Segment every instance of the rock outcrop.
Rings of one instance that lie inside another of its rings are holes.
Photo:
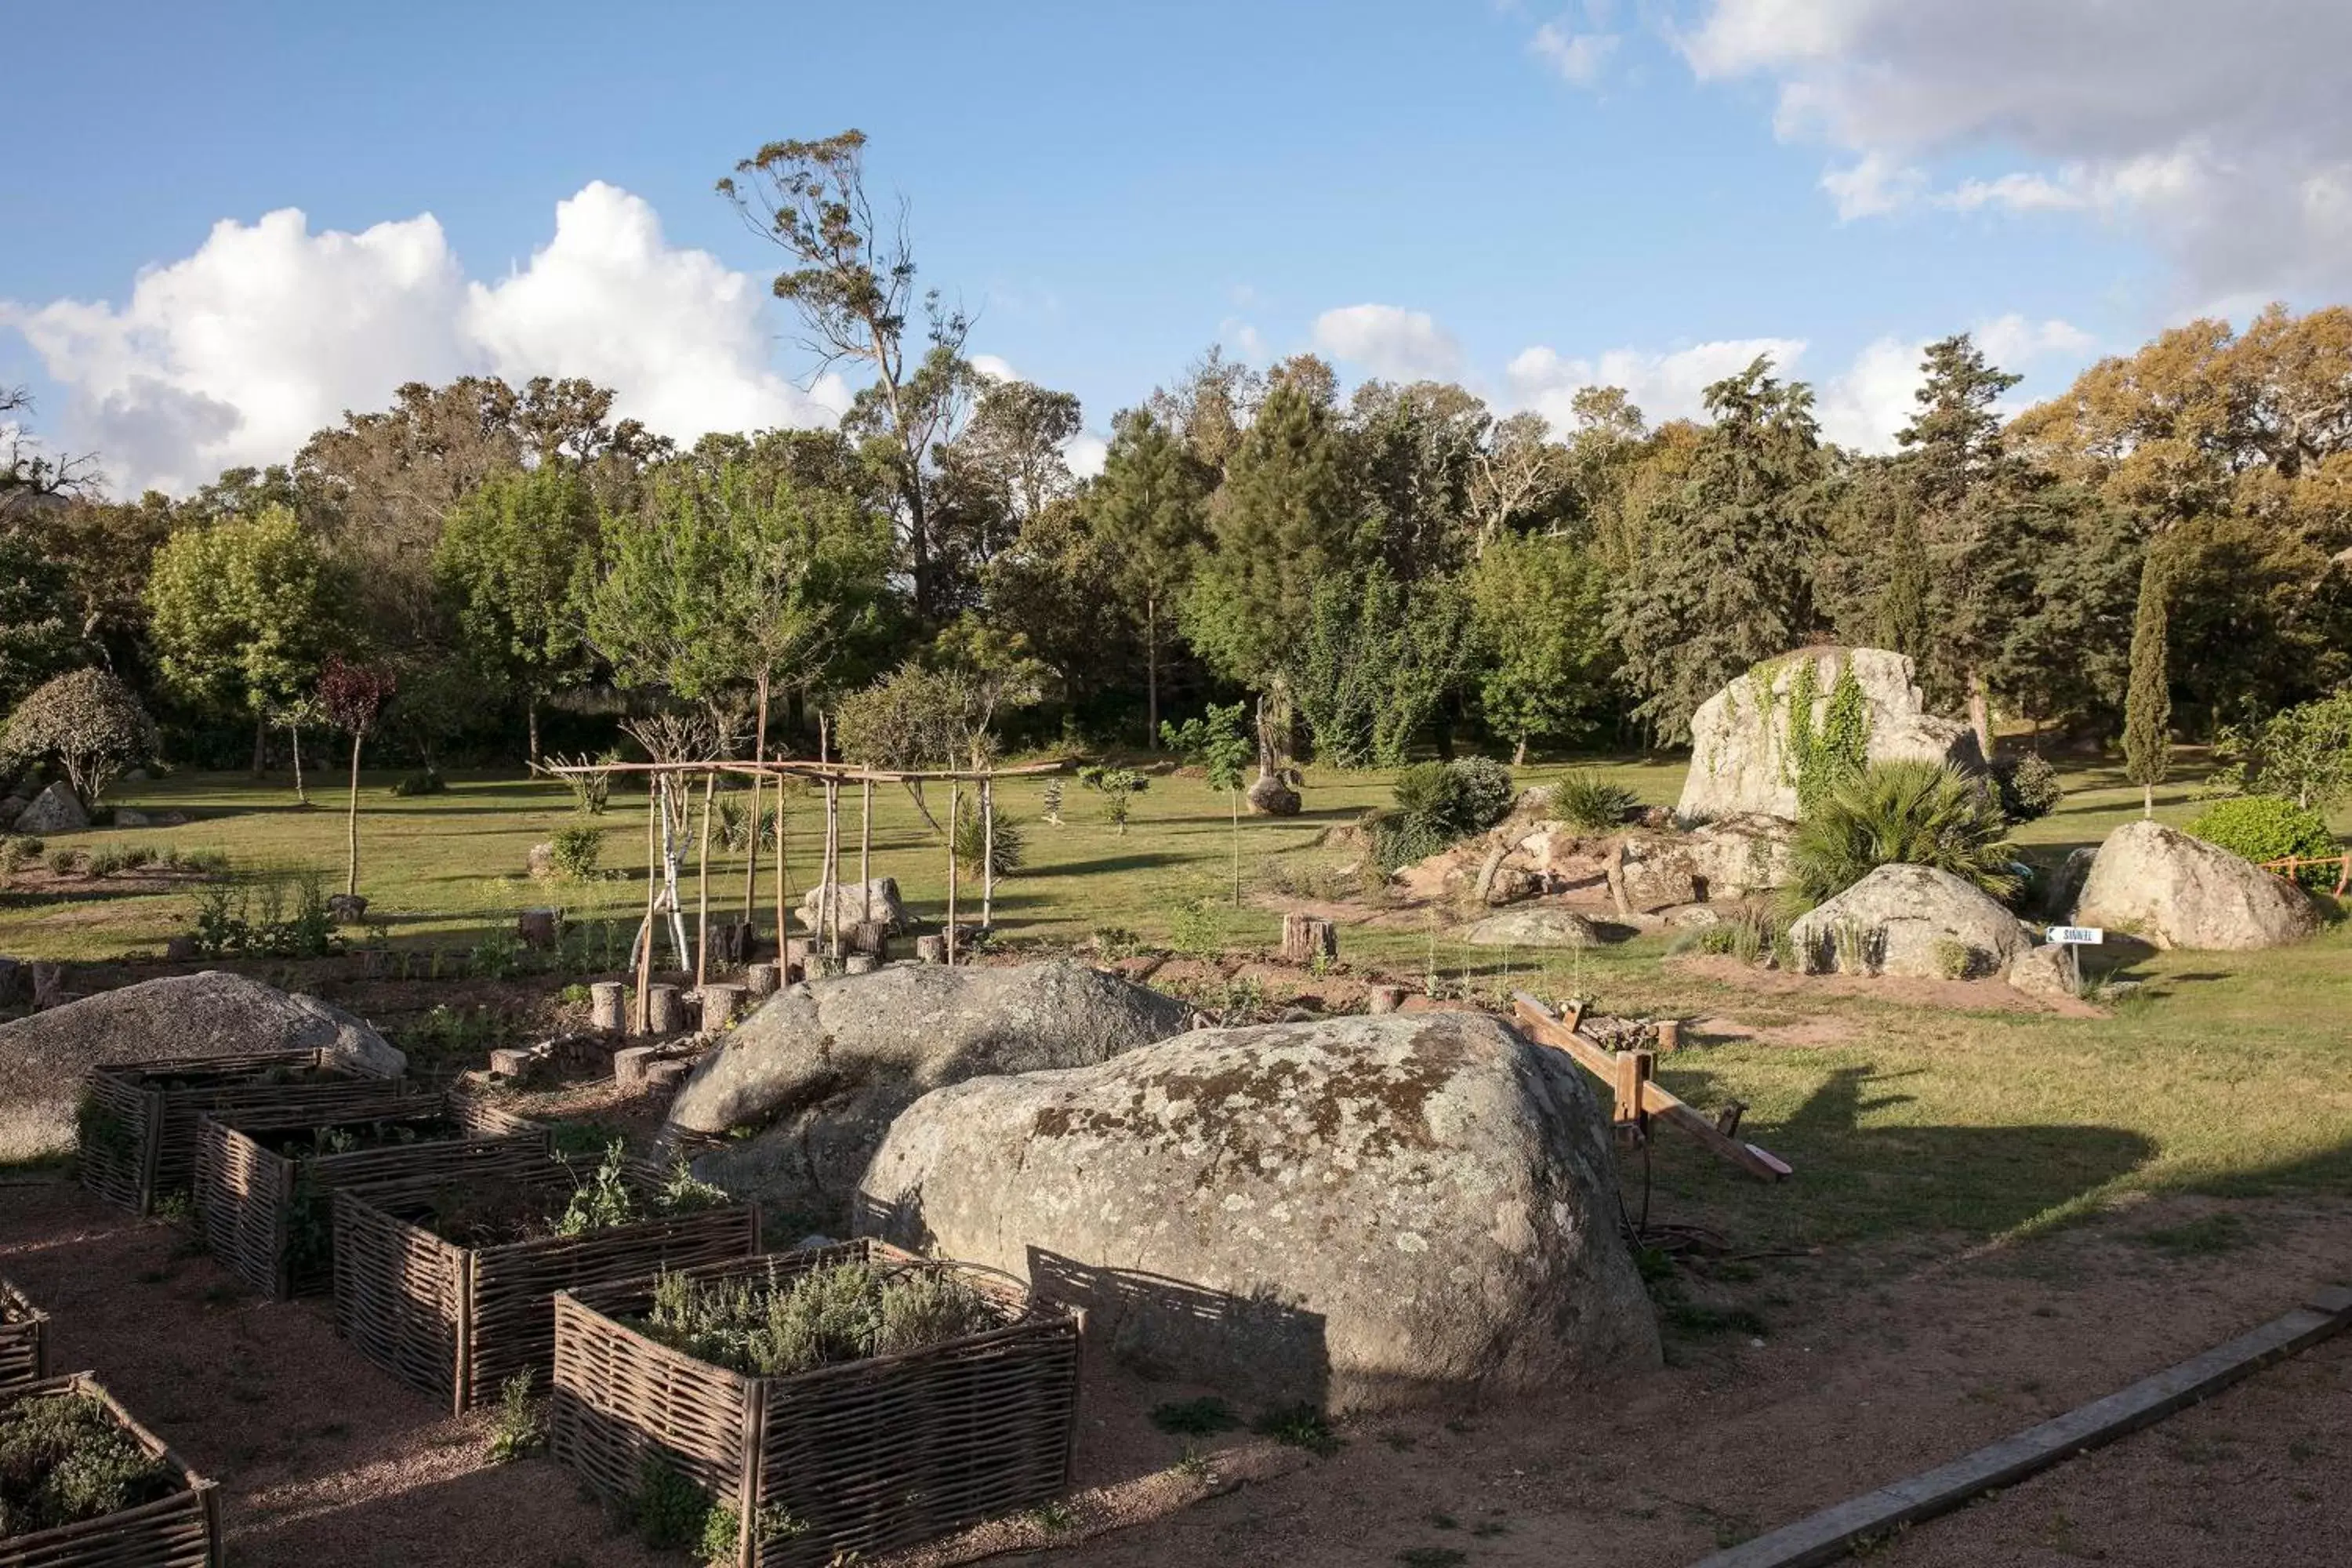
[[[1799,815],[1798,770],[1789,744],[1793,694],[1805,668],[1813,670],[1813,723],[1817,733],[1842,674],[1850,672],[1861,691],[1867,725],[1865,753],[1870,762],[1915,758],[1980,771],[1985,763],[1968,724],[1928,714],[1907,657],[1882,649],[1819,647],[1769,660],[1735,679],[1702,704],[1692,719],[1693,758],[1676,812],[1685,821],[1754,812],[1793,820]]]
[[[1811,972],[1843,970],[1910,976],[1958,978],[2002,974],[2029,942],[2016,916],[1969,881],[1935,868],[1897,864],[1879,866],[1859,881],[1791,923],[1789,937]]]
[[[369,1025],[313,997],[287,994],[234,973],[208,971],[194,974],[163,978],[88,996],[0,1026],[0,1159],[30,1157],[70,1147],[74,1135],[73,1116],[82,1078],[91,1067],[186,1057],[230,1056],[286,1049],[324,1048],[365,1072],[393,1077],[405,1070],[405,1058]]]
[[[1091,1330],[1139,1371],[1223,1387],[1259,1404],[1302,1399],[1344,1411],[1557,1392],[1584,1374],[1658,1363],[1656,1322],[1621,1235],[1616,1179],[1595,1094],[1574,1066],[1481,1014],[1433,1013],[1198,1031],[1086,1069],[974,1080],[929,1095],[899,1117],[860,1187],[860,1227],[1025,1276],[1038,1291],[1087,1306]]]
[[[2248,950],[2290,944],[2311,935],[2320,922],[2314,901],[2293,884],[2219,847],[2154,821],[2127,822],[2113,831],[2100,847],[2084,881],[2074,911],[2074,923],[2117,928],[2168,948]]]
[[[1601,945],[1601,937],[1592,922],[1579,913],[1560,908],[1528,908],[1490,916],[1473,923],[1462,932],[1462,940],[1470,944],[1487,947],[1538,947],[1586,948]]]
[[[63,781],[52,782],[18,814],[13,830],[25,836],[44,836],[81,831],[90,827],[90,820],[79,800]]]
[[[1066,961],[1014,966],[889,965],[871,973],[814,982],[780,994],[731,1030],[698,1065],[670,1106],[669,1123],[688,1132],[712,1135],[753,1126],[758,1133],[698,1158],[698,1173],[811,1227],[836,1225],[872,1153],[898,1113],[932,1089],[975,1077],[1095,1064],[1190,1027],[1192,1010],[1179,1001],[1077,963]]]
[[[911,929],[913,921],[904,904],[895,879],[885,877],[856,884],[841,884],[838,892],[837,920],[844,931],[869,919],[886,924],[893,933]],[[810,888],[803,896],[799,913],[802,931],[814,933],[827,929],[821,923],[827,918],[826,897],[835,884],[824,883]]]
[[[1677,844],[1693,867],[1706,900],[1718,902],[1739,900],[1776,890],[1793,880],[1793,847],[1797,827],[1789,819],[1760,813],[1742,813],[1713,819],[1684,836]]]

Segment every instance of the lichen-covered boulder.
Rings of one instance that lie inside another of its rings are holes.
[[[824,923],[830,918],[837,920],[840,928],[845,931],[870,920],[895,933],[911,929],[913,921],[904,904],[895,879],[884,877],[859,883],[838,885],[836,910],[829,913],[826,905],[827,894],[835,892],[836,885],[826,881],[807,889],[799,910],[800,929],[810,933],[830,929]]]
[[[1864,971],[1896,975],[1956,978],[2004,973],[2028,942],[2018,918],[1971,883],[1936,868],[1896,864],[1877,867],[1855,884],[1801,917],[1790,927],[1790,940],[1812,971],[1851,969],[1858,959]]]
[[[1695,862],[1680,843],[1669,840],[1633,838],[1624,843],[1621,871],[1622,884],[1628,905],[1633,910],[1648,913],[1700,900],[1706,892]]]
[[[1601,936],[1591,921],[1571,910],[1554,908],[1527,908],[1486,917],[1463,930],[1462,940],[1470,944],[1487,947],[1539,947],[1586,948],[1601,945]]]
[[[1706,899],[1711,901],[1737,900],[1781,889],[1793,879],[1796,824],[1785,818],[1759,813],[1743,813],[1717,818],[1693,829],[1680,839],[1679,847],[1695,871]]]
[[[730,1032],[699,1063],[670,1106],[668,1122],[686,1132],[712,1135],[753,1128],[758,1131],[696,1160],[697,1173],[811,1226],[836,1226],[871,1155],[897,1114],[929,1090],[975,1077],[1094,1064],[1189,1028],[1192,1010],[1175,999],[1074,961],[1008,966],[888,965],[870,973],[818,981],[778,994]]]
[[[69,1148],[74,1139],[73,1115],[82,1079],[91,1067],[188,1057],[233,1056],[278,1050],[324,1048],[362,1071],[388,1078],[405,1071],[405,1057],[367,1024],[312,996],[287,994],[235,973],[209,971],[145,982],[89,996],[0,1026],[0,1160],[35,1157]]]
[[[1795,696],[1811,675],[1812,730],[1819,733],[1841,679],[1850,673],[1860,692],[1866,727],[1865,752],[1868,762],[1916,759],[1980,771],[1985,765],[1972,730],[1966,723],[1928,714],[1909,658],[1895,652],[1874,648],[1817,647],[1768,661],[1742,675],[1701,704],[1692,719],[1693,757],[1676,812],[1683,820],[1756,812],[1792,820],[1800,815],[1797,763],[1790,751],[1790,732]]]
[[[2292,884],[2230,851],[2151,820],[2128,822],[2111,832],[2094,858],[2074,907],[2074,923],[2113,927],[2142,936],[2164,948],[2248,950],[2290,944],[2311,935],[2319,924],[2318,912],[2311,899]]]
[[[2048,1000],[2074,999],[2080,995],[2080,975],[2077,956],[2063,945],[2045,943],[2023,948],[2012,961],[2005,976],[2010,985],[2026,994]]]
[[[63,781],[52,782],[19,813],[14,825],[15,832],[28,836],[47,836],[87,830],[91,822],[80,801]]]
[[[926,1096],[898,1118],[859,1187],[861,1229],[1026,1277],[1035,1290],[1089,1308],[1090,1331],[1146,1373],[1203,1383],[1265,1403],[1305,1399],[1339,1411],[1557,1392],[1586,1374],[1658,1363],[1656,1322],[1621,1234],[1617,1184],[1596,1095],[1572,1063],[1482,1014],[1429,1012],[1195,1032],[1082,1069],[973,1080]]]

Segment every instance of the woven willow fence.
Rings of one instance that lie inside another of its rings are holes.
[[[363,1354],[413,1387],[448,1398],[457,1413],[496,1399],[501,1382],[528,1368],[544,1378],[554,1352],[553,1299],[559,1291],[756,1254],[760,1248],[757,1205],[738,1205],[653,1218],[572,1237],[547,1237],[490,1246],[466,1247],[428,1229],[436,1194],[432,1184],[404,1183],[398,1185],[338,1189],[334,1196],[336,1316],[339,1329]],[[528,1180],[549,1208],[561,1208],[574,1184],[569,1173],[543,1163]],[[640,1171],[632,1183],[643,1195],[658,1184],[651,1173]]]
[[[999,1309],[1002,1327],[913,1352],[770,1378],[737,1373],[667,1347],[617,1321],[650,1308],[656,1281],[648,1278],[559,1295],[549,1451],[604,1495],[625,1499],[638,1488],[648,1463],[667,1465],[742,1521],[735,1559],[740,1568],[814,1568],[920,1542],[1052,1497],[1067,1485],[1076,1394],[1079,1323],[1076,1315],[1035,1302],[1008,1279],[967,1265],[925,1260],[870,1239],[689,1270],[700,1281],[783,1279],[848,1259],[953,1271]],[[761,1510],[784,1510],[798,1529],[760,1539]]]
[[[85,1079],[79,1121],[79,1162],[82,1184],[102,1199],[146,1215],[162,1197],[187,1192],[193,1180],[198,1121],[204,1114],[304,1114],[327,1119],[416,1092],[404,1078],[383,1079],[362,1074],[324,1050],[309,1049],[227,1057],[177,1058],[93,1068]]]
[[[550,1133],[546,1127],[460,1096],[415,1097],[359,1115],[321,1120],[313,1115],[205,1115],[199,1123],[194,1191],[205,1246],[256,1290],[277,1300],[327,1290],[333,1284],[331,1190],[363,1184],[428,1178],[445,1184],[537,1173],[549,1159]],[[266,1146],[272,1139],[338,1127],[426,1126],[452,1122],[466,1131],[462,1136],[331,1153],[282,1154]]]
[[[37,1532],[0,1538],[0,1568],[219,1568],[224,1561],[216,1484],[195,1474],[163,1441],[142,1426],[87,1373],[47,1380],[0,1394],[0,1408],[19,1400],[68,1393],[100,1400],[117,1421],[150,1457],[160,1459],[179,1476],[182,1488],[156,1500],[96,1519]]]
[[[0,1390],[10,1390],[19,1384],[38,1382],[47,1377],[47,1317],[5,1279],[0,1279]]]

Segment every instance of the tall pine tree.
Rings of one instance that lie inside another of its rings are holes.
[[[2126,701],[2124,742],[2126,779],[2143,787],[2144,816],[2153,817],[2153,786],[2168,776],[2169,755],[2168,616],[2164,576],[2157,551],[2150,550],[2144,560],[2131,647],[2130,679]]]
[[[1213,474],[1175,433],[1146,409],[1122,414],[1092,499],[1095,526],[1111,558],[1114,584],[1128,610],[1140,621],[1146,661],[1148,731],[1152,746],[1159,744],[1161,656],[1204,531],[1206,499]]]

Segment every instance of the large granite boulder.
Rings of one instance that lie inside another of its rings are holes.
[[[79,800],[63,781],[52,782],[19,813],[14,824],[14,831],[24,836],[46,836],[87,830],[91,821]]]
[[[975,1077],[1091,1065],[1189,1028],[1192,1011],[1180,1001],[1078,963],[1064,961],[1013,966],[888,965],[868,973],[821,980],[779,994],[733,1029],[703,1058],[671,1104],[669,1123],[689,1133],[716,1135],[751,1127],[760,1131],[698,1159],[697,1173],[812,1226],[837,1225],[876,1147],[898,1114],[928,1091]]]
[[[1813,972],[1849,968],[1858,960],[1864,972],[1911,976],[1958,978],[2005,973],[2030,940],[2016,916],[1964,879],[1934,868],[1894,863],[1878,867],[1851,887],[1801,917],[1790,927],[1790,941]]]
[[[1574,1065],[1483,1014],[1431,1013],[1197,1031],[1087,1068],[973,1080],[927,1095],[898,1118],[860,1185],[860,1229],[1026,1277],[1035,1290],[1087,1307],[1091,1331],[1146,1374],[1205,1383],[1265,1404],[1305,1399],[1339,1411],[1558,1391],[1587,1373],[1658,1364],[1657,1326],[1622,1235],[1617,1182],[1595,1093]]]
[[[1790,723],[1795,689],[1806,667],[1813,670],[1812,721],[1818,731],[1840,677],[1850,671],[1861,691],[1867,721],[1866,756],[1869,762],[1916,759],[1980,771],[1985,765],[1973,731],[1966,723],[1928,714],[1909,658],[1888,650],[1817,647],[1769,660],[1733,680],[1701,705],[1692,719],[1693,757],[1676,812],[1685,820],[1756,812],[1792,820],[1800,815],[1796,763],[1790,752]]]
[[[2247,950],[2290,944],[2309,936],[2319,926],[2318,911],[2311,900],[2293,884],[2217,846],[2153,821],[2139,819],[2116,828],[2099,847],[2082,885],[2074,913],[2074,923],[2118,928],[2167,948]]]
[[[856,884],[838,885],[837,910],[832,913],[844,931],[870,919],[884,925],[893,933],[911,929],[912,920],[904,904],[895,879],[884,877]],[[810,888],[803,896],[798,915],[803,931],[814,933],[828,929],[822,923],[828,919],[827,897],[837,885],[828,882]]]
[[[389,1078],[405,1070],[405,1058],[368,1024],[311,996],[287,994],[235,973],[210,972],[158,979],[89,996],[0,1026],[0,1160],[32,1157],[69,1148],[74,1139],[74,1111],[82,1079],[91,1067],[185,1057],[218,1057],[278,1050],[324,1048],[362,1071]]]
[[[1679,840],[1679,847],[1696,874],[1705,898],[1711,901],[1736,900],[1775,890],[1793,880],[1796,824],[1786,818],[1760,813],[1742,813],[1717,818],[1692,830]]]

